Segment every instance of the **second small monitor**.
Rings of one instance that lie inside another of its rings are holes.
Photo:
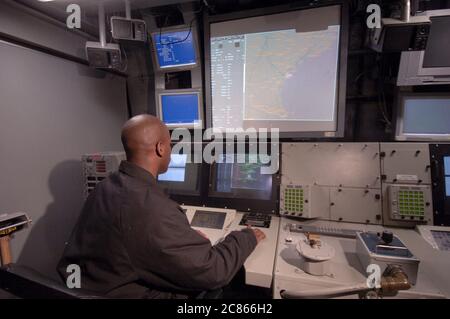
[[[178,195],[199,196],[200,194],[200,183],[201,165],[196,163],[189,163],[187,154],[171,154],[171,160],[167,171],[165,173],[158,175],[158,181],[163,187],[167,189],[170,194]]]
[[[261,213],[272,213],[276,211],[277,207],[277,189],[276,174],[269,174],[267,169],[269,165],[262,163],[259,159],[257,154],[222,154],[218,161],[211,166],[210,178],[208,194],[209,206],[230,208],[231,207],[242,211]]]
[[[159,118],[167,125],[169,129],[180,128],[202,128],[202,103],[201,92],[194,90],[173,90],[169,91],[165,91],[158,93],[157,108]]]
[[[245,163],[238,163],[237,156],[233,154],[231,155],[222,155],[221,159],[216,165],[214,187],[211,192],[218,196],[237,198],[259,199],[264,200],[270,200],[272,193],[272,175],[263,174],[261,169],[263,166],[257,159],[257,155],[253,155],[245,154]]]

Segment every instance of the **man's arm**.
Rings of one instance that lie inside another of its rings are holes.
[[[210,241],[191,228],[187,218],[177,203],[149,191],[144,198],[144,202],[139,203],[140,199],[134,199],[122,209],[121,220],[124,242],[131,262],[140,280],[160,288],[170,289],[197,290],[208,290],[217,288],[228,284],[242,266],[257,244],[257,239],[254,230],[250,229],[232,232],[220,243],[212,247]]]
[[[149,245],[156,253],[157,263],[151,267],[161,276],[181,287],[188,289],[211,290],[227,285],[244,263],[247,258],[257,245],[257,239],[252,229],[232,232],[221,242],[215,246],[211,246],[210,241],[191,228],[185,215],[178,210],[169,212],[165,211],[160,218],[160,226],[152,228],[149,234]]]

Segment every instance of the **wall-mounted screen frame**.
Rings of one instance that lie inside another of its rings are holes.
[[[348,6],[346,1],[338,1],[332,4],[340,7],[340,27],[337,82],[336,99],[335,130],[331,130],[317,131],[312,129],[309,131],[298,131],[280,132],[280,138],[285,139],[312,138],[331,138],[344,136],[345,122],[346,90],[348,43]],[[205,115],[206,121],[206,126],[209,128],[213,127],[212,102],[212,88],[211,79],[212,81],[211,70],[212,65],[211,56],[211,24],[264,16],[300,10],[312,10],[328,6],[319,6],[312,8],[303,4],[293,4],[289,5],[231,13],[223,15],[206,15],[204,21],[205,66],[205,97],[206,111]]]

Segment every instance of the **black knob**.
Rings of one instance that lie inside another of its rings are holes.
[[[381,234],[381,239],[382,239],[384,243],[389,244],[393,241],[393,233],[389,231],[383,231],[382,236]]]

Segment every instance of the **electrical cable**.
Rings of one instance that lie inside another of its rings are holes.
[[[204,6],[204,5],[203,1],[199,10],[195,12],[193,12],[194,16],[193,20],[192,18],[189,24],[189,31],[187,35],[184,39],[180,40],[172,41],[163,43],[161,40],[162,34],[162,30],[163,26],[160,27],[159,38],[159,43],[162,45],[170,45],[185,42],[190,36],[192,32],[192,26],[193,22],[197,19],[195,15],[199,14],[199,13],[203,12]],[[163,25],[165,26],[167,19],[167,15],[165,18],[165,21]]]

